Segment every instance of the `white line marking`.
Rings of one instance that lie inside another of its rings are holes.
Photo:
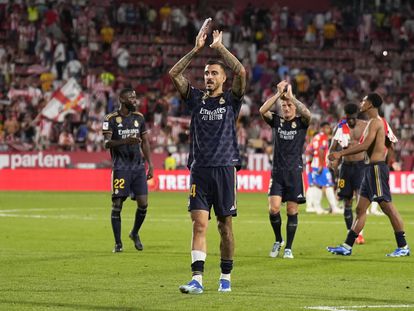
[[[46,219],[62,219],[85,220],[101,220],[104,218],[93,216],[85,216],[70,214],[63,215],[59,215],[56,213],[50,215],[32,214],[26,214],[32,212],[39,212],[76,210],[77,208],[26,208],[22,209],[0,209],[0,217],[23,218]],[[190,217],[182,216],[168,216],[170,217],[156,218],[152,217],[148,219],[148,221],[165,222],[174,221],[179,222],[184,221],[188,221]],[[325,224],[329,223],[329,225],[343,225],[343,221],[331,221],[326,219],[324,220],[304,220],[300,223],[307,224]],[[263,224],[268,222],[265,220],[244,220],[240,219],[240,223],[249,224]],[[381,225],[388,224],[388,217],[382,222],[369,222],[370,225]],[[406,225],[414,225],[414,222],[405,222]],[[125,219],[133,219],[130,217],[125,217]],[[108,213],[110,212],[110,208],[108,208]],[[235,219],[236,222],[239,219]]]
[[[360,306],[323,306],[303,307],[306,309],[314,310],[335,311],[355,311],[359,309],[374,308],[398,309],[401,308],[413,308],[414,306],[414,305],[364,305]]]

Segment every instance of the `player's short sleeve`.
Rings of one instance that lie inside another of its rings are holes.
[[[190,111],[194,109],[197,105],[199,105],[202,100],[202,98],[204,94],[202,91],[190,85],[188,89],[188,92],[186,97],[184,100],[184,102]]]
[[[103,122],[102,125],[102,133],[105,134],[109,134],[113,132],[113,119],[115,119],[108,116],[106,117],[105,117]]]
[[[265,118],[267,117],[263,118],[266,123],[273,128],[276,127],[275,120],[276,122],[277,116],[274,112],[271,112],[271,119]]]
[[[297,117],[297,119],[300,125],[300,128],[303,129],[307,130],[309,126],[309,123],[302,121],[304,120],[300,117]]]
[[[240,111],[243,100],[243,96],[239,97],[234,94],[233,91],[229,91],[226,95],[226,100],[230,102],[236,117],[236,119]]]
[[[139,131],[140,129],[140,135],[142,135],[148,132],[148,130],[147,130],[144,118],[141,118],[140,122],[140,126]]]

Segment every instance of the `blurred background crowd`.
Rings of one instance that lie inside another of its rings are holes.
[[[293,10],[274,1],[271,6],[247,4],[239,9],[230,8],[230,1],[201,1],[192,5],[164,5],[154,6],[150,2],[66,0],[60,1],[34,0],[4,1],[0,2],[0,151],[59,150],[67,151],[82,150],[90,152],[102,150],[101,126],[104,115],[117,109],[117,94],[122,87],[134,87],[139,99],[139,111],[143,113],[150,129],[151,146],[154,153],[188,152],[189,114],[169,78],[168,71],[175,62],[192,48],[199,28],[206,17],[212,17],[216,28],[223,30],[223,42],[243,63],[248,73],[248,87],[238,122],[239,145],[242,153],[269,152],[272,140],[272,131],[260,118],[258,110],[262,103],[275,92],[275,86],[281,79],[287,79],[293,86],[295,94],[310,107],[314,117],[308,133],[309,140],[318,131],[320,122],[327,121],[334,127],[343,115],[343,108],[348,102],[358,103],[365,94],[376,90],[384,97],[383,114],[400,140],[396,147],[396,160],[404,170],[414,170],[414,49],[412,44],[414,37],[414,6],[411,1],[335,1],[328,11]],[[60,120],[50,120],[40,115],[54,93],[70,78],[75,78],[83,90],[86,104],[82,110],[67,114]],[[218,56],[211,49],[205,48],[187,70],[187,77],[198,87],[203,87],[203,70],[205,61]]]

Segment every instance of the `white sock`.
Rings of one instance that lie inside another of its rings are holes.
[[[323,211],[321,204],[322,196],[322,189],[318,188],[319,187],[314,187],[314,194],[313,192],[314,199],[313,203],[316,211]]]
[[[196,250],[192,250],[191,253],[192,263],[194,263],[196,261],[205,261],[206,259],[206,253],[202,251]]]
[[[191,253],[192,263],[194,263],[196,261],[205,261],[206,257],[206,253],[202,251],[194,250],[192,250]],[[201,286],[202,284],[202,274],[196,274],[192,276],[192,279],[197,281]]]
[[[202,276],[201,274],[197,274],[195,275],[194,276],[193,274],[192,279],[197,281],[201,286],[202,284]]]
[[[339,209],[337,203],[337,202],[334,191],[333,187],[327,187],[325,190],[326,196],[330,206],[332,210],[333,211],[337,211]]]
[[[224,279],[230,281],[230,275],[232,274],[225,274],[221,273],[220,278],[220,279]]]
[[[311,186],[312,187],[309,187],[306,193],[306,210],[309,211],[314,211],[315,209],[314,204],[315,198],[314,200],[315,194],[315,190],[314,192],[315,187]]]

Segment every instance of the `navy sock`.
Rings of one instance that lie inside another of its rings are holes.
[[[114,236],[116,245],[117,244],[121,244],[121,218],[120,211],[116,211],[112,210],[111,217],[111,222]]]
[[[146,216],[147,210],[147,205],[145,206],[140,206],[136,209],[134,225],[132,231],[133,235],[136,235],[138,232]]]
[[[351,206],[346,206],[345,204],[344,211],[344,219],[346,224],[347,230],[350,230],[352,226],[353,220],[352,204]]]
[[[356,239],[358,236],[358,234],[352,230],[349,230],[348,233],[347,237],[345,241],[345,244],[350,245],[348,246],[353,247],[354,244]]]
[[[269,219],[275,235],[275,240],[279,242],[281,242],[283,239],[281,233],[281,226],[282,222],[280,214],[280,212],[279,212],[275,214],[269,214]]]
[[[296,215],[290,215],[286,216],[288,217],[286,228],[287,234],[287,240],[285,248],[287,249],[291,249],[292,247],[292,245],[296,231],[298,223],[298,214],[294,214]]]
[[[396,241],[399,249],[400,248],[401,248],[407,245],[407,243],[405,237],[405,232],[403,231],[399,232],[395,232]]]
[[[227,260],[221,259],[220,268],[221,266],[221,273],[224,274],[230,274],[232,270],[233,266],[233,260]]]
[[[197,260],[199,261],[196,261],[191,264],[192,274],[192,275],[196,275],[200,274],[202,275],[204,271],[204,265],[205,261]]]

